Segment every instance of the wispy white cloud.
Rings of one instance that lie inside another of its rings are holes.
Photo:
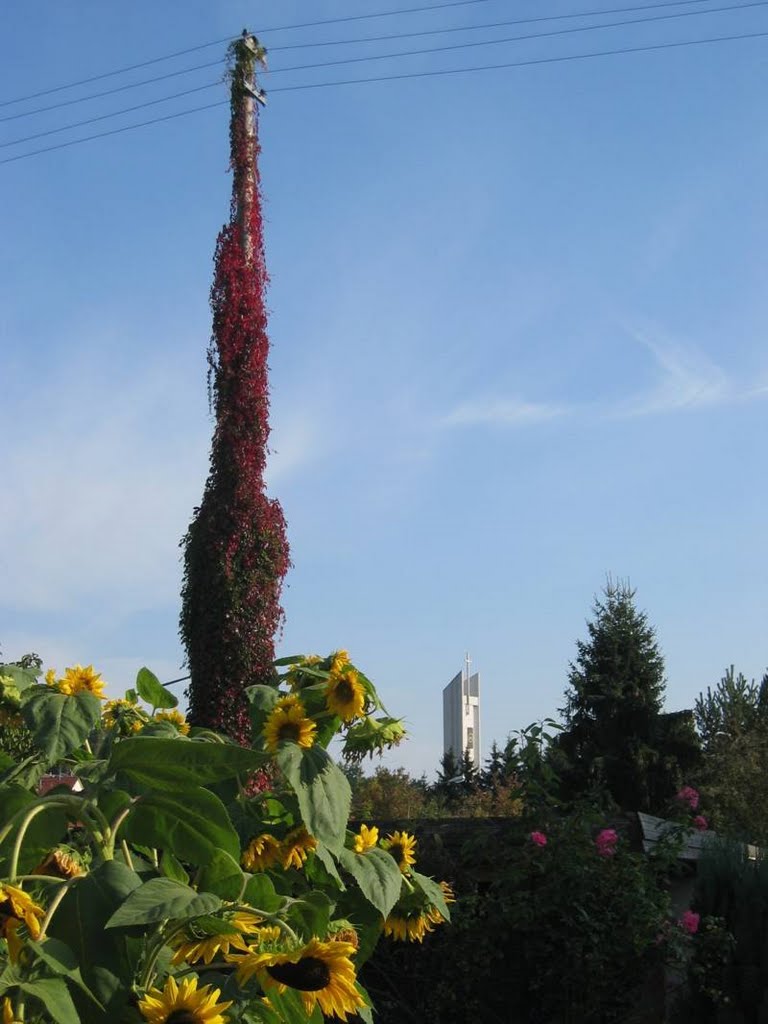
[[[643,416],[696,409],[744,400],[749,389],[734,382],[723,369],[699,349],[689,344],[684,344],[656,329],[633,329],[628,334],[649,351],[658,369],[657,380],[649,390],[627,398],[608,411],[610,416],[619,418]]]
[[[548,421],[565,415],[571,410],[567,407],[550,404],[530,402],[516,398],[487,398],[461,403],[439,422],[445,427],[478,425],[521,426]]]

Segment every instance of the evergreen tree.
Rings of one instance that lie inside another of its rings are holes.
[[[588,640],[577,642],[577,655],[569,670],[569,687],[563,712],[565,727],[557,745],[567,760],[561,769],[568,794],[575,797],[600,788],[625,810],[660,811],[697,757],[697,745],[691,712],[663,715],[661,710],[665,687],[664,662],[653,629],[646,614],[635,607],[635,592],[627,583],[608,579],[601,598],[595,598],[592,621],[587,623]]]
[[[213,326],[209,357],[212,397],[216,422],[204,496],[184,539],[184,575],[180,629],[190,673],[189,716],[192,723],[222,731],[239,742],[248,743],[251,728],[243,690],[251,684],[268,682],[273,678],[274,638],[281,621],[280,592],[289,561],[283,514],[278,502],[266,495],[264,478],[269,430],[267,313],[265,302],[266,274],[257,156],[259,151],[252,106],[254,62],[261,56],[254,39],[245,35],[233,45],[232,100],[230,131],[233,188],[230,219],[219,234],[211,299]]]

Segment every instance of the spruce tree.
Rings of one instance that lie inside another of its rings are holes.
[[[557,745],[567,758],[563,774],[569,795],[578,796],[601,788],[621,807],[628,810],[660,811],[698,754],[692,716],[688,711],[665,716],[661,711],[665,689],[664,660],[648,616],[635,607],[635,591],[625,582],[608,579],[601,597],[595,597],[592,620],[587,623],[588,639],[577,641],[577,655],[569,670],[569,687],[563,712],[565,727]]]

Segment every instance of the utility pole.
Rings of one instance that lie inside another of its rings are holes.
[[[247,30],[230,45],[231,110],[230,127],[230,164],[233,176],[229,218],[217,240],[211,302],[213,321],[209,358],[211,399],[216,422],[211,449],[210,470],[202,499],[184,539],[184,574],[180,630],[190,672],[189,715],[191,723],[221,731],[247,745],[250,735],[250,720],[244,690],[255,683],[273,683],[274,638],[282,620],[280,600],[283,579],[290,564],[284,517],[278,501],[267,496],[264,478],[269,438],[268,334],[265,292],[267,283],[258,166],[259,147],[255,105],[266,101],[255,80],[256,65],[264,62],[265,50]]]

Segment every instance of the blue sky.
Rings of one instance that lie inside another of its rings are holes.
[[[479,73],[272,94],[261,121],[270,293],[273,446],[269,487],[286,509],[294,567],[287,581],[282,654],[347,647],[410,726],[412,739],[388,762],[431,773],[441,753],[441,692],[469,650],[482,677],[483,745],[560,707],[570,659],[606,573],[631,578],[666,655],[670,709],[686,706],[732,662],[749,676],[760,676],[768,663],[764,640],[768,551],[764,457],[768,389],[764,79],[768,36],[746,40]],[[225,106],[159,125],[1,165],[0,327],[3,361],[0,643],[7,658],[36,649],[50,666],[93,661],[116,695],[145,663],[165,679],[180,675],[178,542],[202,493],[211,430],[205,384],[212,251],[229,204]],[[0,99],[22,95],[252,28],[271,50],[267,87],[533,59],[768,29],[767,7],[341,67],[279,73],[300,64],[597,22],[595,18],[353,46],[281,51],[278,46],[626,6],[633,0],[493,0],[427,12],[276,33],[268,27],[397,8],[397,0],[167,3],[32,5],[13,0],[4,7]],[[217,79],[216,68],[0,125],[1,143]],[[0,157],[226,97],[223,85],[180,100],[1,151]],[[95,85],[0,109],[0,117],[217,58],[216,47]]]

